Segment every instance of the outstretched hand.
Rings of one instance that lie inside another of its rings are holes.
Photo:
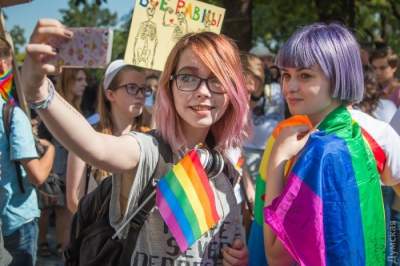
[[[48,63],[49,59],[57,54],[57,47],[55,47],[51,44],[52,40],[67,39],[72,37],[74,34],[58,21],[54,19],[40,19],[37,23],[26,49],[26,56],[22,70],[22,81],[24,85],[25,94],[28,100],[37,100],[40,96],[39,88],[42,86],[47,74],[53,74],[59,72],[59,70],[55,65]]]

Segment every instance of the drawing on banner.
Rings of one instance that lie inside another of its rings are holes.
[[[140,24],[139,29],[136,35],[133,50],[133,65],[141,65],[148,68],[153,68],[155,52],[157,47],[158,42],[157,29],[157,24],[153,20],[156,9],[158,5],[158,1],[151,1],[150,5],[148,6],[146,11],[147,19]]]
[[[126,63],[155,70],[162,71],[167,57],[174,45],[181,37],[190,32],[211,31],[216,33],[220,33],[225,13],[225,9],[209,4],[194,0],[136,0],[129,35],[128,42],[126,47],[124,59]]]
[[[172,35],[172,39],[175,44],[182,36],[184,36],[187,32],[188,34],[188,26],[187,21],[185,15],[182,11],[175,13],[173,9],[169,7],[164,11],[163,22],[163,26],[168,27],[173,27],[174,29]]]

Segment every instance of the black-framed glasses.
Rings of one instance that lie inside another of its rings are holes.
[[[206,79],[190,74],[174,74],[176,75],[171,75],[170,80],[175,80],[177,88],[182,91],[193,92],[191,91],[196,91],[200,86],[200,85],[203,81],[206,83],[207,87],[212,93],[219,94],[223,94],[227,93],[224,87],[221,83],[216,77],[206,78]]]
[[[140,92],[146,97],[148,97],[152,95],[153,93],[152,89],[148,87],[142,86],[137,85],[139,84],[133,83],[126,83],[128,84],[124,84],[117,87],[114,89],[124,88],[129,95],[136,96]]]

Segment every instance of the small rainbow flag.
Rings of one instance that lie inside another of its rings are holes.
[[[182,253],[204,234],[217,224],[220,218],[217,212],[216,208],[214,195],[210,186],[208,177],[201,163],[195,150],[191,150],[176,164],[172,168],[163,178],[159,180],[156,190],[156,203],[162,217],[176,241]]]
[[[260,166],[259,175],[256,182],[256,186],[255,219],[252,224],[248,244],[249,250],[253,251],[249,257],[249,265],[257,265],[261,266],[266,265],[263,234],[264,215],[263,213],[265,198],[265,192],[266,182],[268,179],[266,175],[271,150],[276,138],[279,134],[281,129],[287,126],[298,125],[307,125],[311,128],[311,124],[306,116],[294,116],[281,122],[273,132],[271,137],[268,139],[265,151]],[[368,133],[366,129],[361,128],[362,137],[370,148],[374,156],[377,169],[379,173],[382,173],[386,160],[386,156],[383,149],[373,137]],[[353,128],[349,128],[346,130],[356,129],[358,126],[357,122],[353,118],[351,122]],[[287,175],[290,169],[291,161],[286,164],[285,174]],[[319,130],[323,131],[326,124],[321,124]],[[382,226],[379,222],[381,217],[378,217],[376,226]],[[336,133],[331,130],[324,130],[331,134]],[[302,163],[297,162],[296,165],[299,167]],[[379,197],[378,202],[382,201]],[[303,163],[304,168],[307,165]],[[347,118],[347,114],[343,115]],[[382,227],[378,228],[382,231]],[[315,256],[318,253],[314,253]]]
[[[4,101],[8,102],[8,101],[12,103],[13,104],[15,104],[15,99],[14,99],[12,94],[13,76],[13,70],[11,69],[6,72],[5,72],[1,75],[0,76],[0,94]]]

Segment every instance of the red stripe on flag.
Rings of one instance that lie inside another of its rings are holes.
[[[375,140],[367,131],[362,128],[361,129],[362,133],[365,138],[367,141],[372,151],[376,161],[377,166],[379,173],[382,173],[387,159],[385,154],[383,150],[380,146]]]

